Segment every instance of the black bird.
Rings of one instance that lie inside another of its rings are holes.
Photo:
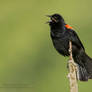
[[[85,49],[83,45],[75,31],[67,24],[65,22],[62,16],[58,14],[54,14],[52,15],[48,15],[49,18],[50,16],[50,21],[46,22],[49,23],[50,27],[50,33],[53,44],[55,48],[61,55],[65,56],[69,56],[69,41],[73,42],[72,43],[72,50],[73,58],[74,60],[77,65],[78,69],[78,73],[79,73],[78,75],[78,79],[81,81],[88,81],[88,79],[92,79],[92,59],[86,54]]]

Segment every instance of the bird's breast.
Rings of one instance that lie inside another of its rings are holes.
[[[54,35],[56,34],[51,34],[52,41],[54,46],[59,53],[65,56],[68,56],[69,55],[68,51],[69,45],[68,47],[69,42],[68,38],[63,35],[64,34],[60,34]]]

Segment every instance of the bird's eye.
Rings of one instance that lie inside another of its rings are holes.
[[[54,19],[57,19],[57,17],[54,17]]]

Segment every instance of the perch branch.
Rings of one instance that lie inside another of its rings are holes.
[[[76,74],[77,70],[76,64],[74,62],[72,55],[72,42],[70,40],[69,45],[69,51],[70,55],[68,63],[69,68],[69,72],[68,76],[70,84],[70,92],[78,92],[78,88],[77,79],[76,75],[77,76]]]

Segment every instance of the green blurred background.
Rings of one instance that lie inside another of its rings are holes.
[[[57,53],[52,44],[49,33],[50,27],[44,23],[49,19],[44,16],[46,15],[55,13],[59,13],[63,15],[68,24],[72,25],[72,26],[76,31],[81,39],[86,49],[86,52],[90,55],[88,56],[92,56],[92,25],[91,27],[92,19],[92,11],[91,13],[92,7],[92,1],[90,0],[38,0],[0,0],[0,92],[69,92],[69,83],[67,77],[66,77],[68,72],[66,67],[68,58],[65,58]],[[89,82],[79,82],[79,92],[88,92],[88,91],[92,92],[92,80],[87,81]]]

